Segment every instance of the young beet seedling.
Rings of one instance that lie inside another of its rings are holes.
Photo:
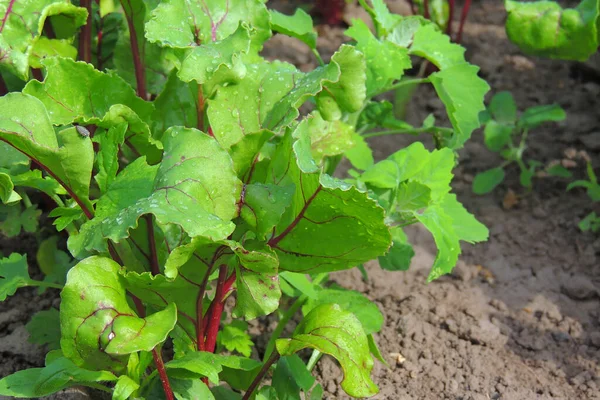
[[[586,193],[593,202],[600,202],[600,184],[595,173],[591,162],[588,161],[587,166],[587,170],[588,180],[578,180],[573,182],[568,185],[567,190],[571,190],[577,187],[581,187],[586,189]],[[596,214],[596,212],[592,211],[579,222],[579,228],[583,231],[589,231],[596,232],[600,231],[600,216]]]
[[[499,153],[505,161],[499,166],[477,174],[472,185],[473,192],[477,194],[486,194],[493,190],[505,179],[505,168],[512,164],[517,164],[520,171],[519,181],[522,186],[530,191],[533,179],[537,168],[541,166],[540,162],[533,160],[525,162],[523,157],[527,147],[527,138],[530,130],[546,122],[565,120],[566,115],[563,109],[557,105],[551,105],[537,106],[526,109],[519,117],[517,113],[517,107],[511,92],[498,92],[492,99],[486,111],[481,114],[481,122],[484,126],[484,139],[486,147],[491,151]]]
[[[343,390],[352,397],[369,397],[379,391],[370,376],[375,358],[382,360],[373,335],[381,329],[384,316],[364,295],[328,284],[328,273],[349,269],[376,258],[386,270],[407,270],[414,253],[402,228],[418,222],[430,231],[439,249],[428,280],[450,272],[459,258],[461,240],[473,243],[487,239],[488,231],[450,193],[456,154],[478,126],[488,85],[477,76],[478,68],[464,61],[464,49],[453,43],[434,24],[420,18],[392,15],[382,0],[362,1],[378,31],[374,35],[363,20],[355,20],[346,33],[354,43],[342,45],[326,64],[317,51],[312,20],[304,11],[288,16],[268,10],[261,0],[161,1],[124,0],[118,9],[110,2],[80,2],[82,8],[59,0],[38,9],[30,3],[10,1],[1,16],[11,51],[0,67],[4,83],[0,99],[0,162],[19,157],[24,169],[0,169],[2,202],[16,202],[16,195],[32,188],[42,190],[57,204],[50,214],[58,231],[66,231],[73,262],[64,253],[45,250],[56,247],[57,238],[39,247],[70,271],[43,269],[49,282],[30,279],[25,256],[14,254],[0,260],[0,300],[27,285],[61,289],[60,312],[50,308],[35,316],[28,328],[50,347],[44,367],[19,371],[0,380],[0,396],[39,398],[78,384],[110,393],[113,399],[321,399],[324,390],[309,373],[323,354],[336,358],[344,371]],[[415,83],[431,83],[445,105],[452,127],[436,127],[430,117],[417,129],[392,117],[392,104],[374,98],[403,85],[404,71],[412,67],[411,57],[421,57],[440,69]],[[285,62],[264,60],[262,46],[276,32],[305,42],[320,65],[307,73]],[[419,141],[376,163],[367,142],[373,137],[398,133],[432,133],[438,148],[429,151]],[[279,311],[279,321],[265,348],[254,348],[247,322]],[[332,177],[344,157],[354,166],[345,181]],[[289,337],[281,337],[298,311],[304,316]],[[5,92],[18,80],[27,81],[22,91]],[[307,363],[296,354],[305,348],[313,351]],[[314,106],[308,115],[301,115],[299,108],[308,101]],[[23,177],[34,170],[40,180],[32,184]],[[262,382],[271,373],[270,385]]]

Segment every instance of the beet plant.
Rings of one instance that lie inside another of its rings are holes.
[[[516,103],[511,93],[506,91],[497,93],[493,96],[486,110],[479,115],[484,128],[484,141],[486,146],[490,151],[497,152],[503,158],[503,162],[497,167],[478,173],[473,180],[472,189],[475,194],[485,194],[491,192],[504,181],[506,168],[514,164],[519,168],[519,181],[522,187],[532,190],[532,180],[542,163],[536,160],[526,160],[524,156],[527,150],[529,132],[545,123],[563,121],[566,117],[565,111],[557,104],[534,106],[526,109],[519,115]]]
[[[269,11],[261,0],[152,1],[123,0],[117,9],[112,2],[81,2],[79,7],[63,1],[1,1],[0,66],[6,89],[17,89],[0,97],[1,201],[13,204],[32,188],[42,190],[55,204],[49,214],[57,230],[68,236],[67,248],[76,263],[62,279],[38,281],[30,277],[26,258],[16,253],[0,260],[0,299],[27,285],[60,289],[60,309],[38,313],[28,328],[51,347],[44,367],[19,371],[0,380],[1,396],[42,397],[77,384],[111,393],[113,398],[246,399],[321,398],[323,390],[309,372],[323,354],[336,358],[344,371],[343,390],[353,397],[368,397],[378,392],[370,376],[375,357],[381,359],[374,336],[384,324],[380,310],[361,294],[329,284],[328,273],[353,268],[375,258],[387,270],[407,270],[413,251],[402,228],[418,222],[431,232],[438,249],[429,280],[450,272],[458,259],[461,241],[478,242],[487,239],[487,230],[457,200],[450,187],[456,154],[479,124],[487,84],[477,76],[478,68],[464,61],[464,49],[453,43],[433,24],[420,18],[392,15],[381,0],[364,3],[377,28],[377,36],[359,19],[345,32],[354,42],[342,45],[326,64],[320,58],[311,19],[302,11],[290,16]],[[393,118],[392,105],[375,97],[403,85],[404,71],[412,67],[411,57],[425,58],[440,69],[418,82],[432,84],[445,106],[451,126],[438,127],[430,117],[418,128]],[[291,36],[308,45],[320,65],[305,73],[285,62],[264,60],[259,52],[274,32]],[[367,142],[372,137],[399,133],[430,133],[438,146],[432,150],[417,142],[376,163]],[[279,321],[265,349],[254,347],[247,322],[275,312]],[[345,180],[332,176],[344,157],[353,165]],[[299,310],[304,315],[291,335],[282,335]],[[70,264],[67,254],[55,253],[56,264]],[[24,184],[23,174],[33,174],[37,184]],[[312,349],[308,364],[296,353]],[[272,372],[269,385],[262,382]]]

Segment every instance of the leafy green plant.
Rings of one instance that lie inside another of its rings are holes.
[[[520,171],[519,179],[521,184],[524,188],[531,189],[532,185],[532,179],[541,163],[534,160],[524,161],[524,155],[527,149],[527,140],[529,131],[546,122],[564,120],[566,115],[563,109],[557,105],[547,105],[530,107],[518,116],[517,107],[511,92],[499,92],[493,96],[486,111],[481,114],[481,122],[485,125],[484,132],[485,145],[489,150],[499,153],[505,161],[500,166],[478,173],[473,180],[472,189],[475,194],[486,194],[493,190],[505,179],[505,168],[516,163]]]
[[[600,44],[600,0],[582,0],[576,8],[563,8],[555,1],[541,1],[525,2],[510,0],[505,0],[505,6],[507,11],[506,30],[509,39],[527,54],[552,58],[583,61],[587,60],[592,54],[596,53]]]
[[[112,398],[245,399],[321,398],[323,390],[309,373],[323,353],[336,358],[344,371],[343,389],[353,397],[368,397],[378,392],[370,376],[375,358],[382,359],[372,336],[382,328],[383,316],[362,294],[328,284],[328,273],[353,268],[377,257],[386,270],[407,270],[413,253],[403,227],[420,222],[431,232],[438,249],[429,280],[450,272],[458,260],[461,241],[478,242],[487,239],[487,229],[468,213],[450,190],[455,154],[478,126],[487,84],[477,76],[478,68],[464,61],[464,50],[424,19],[391,14],[381,0],[364,5],[378,27],[375,35],[358,19],[346,33],[355,42],[341,46],[326,65],[320,58],[311,19],[303,12],[288,17],[268,10],[262,1],[147,2],[123,0],[119,9],[110,2],[81,2],[82,7],[51,1],[36,5],[5,0],[1,50],[15,52],[1,62],[2,75],[27,80],[33,67],[42,78],[29,80],[21,91],[0,96],[0,142],[25,164],[48,187],[28,186],[18,179],[22,172],[3,171],[7,198],[25,187],[43,190],[57,205],[49,214],[58,230],[68,233],[68,250],[78,262],[70,268],[65,282],[60,282],[61,271],[45,271],[52,283],[36,283],[29,277],[25,257],[14,254],[0,262],[0,293],[11,296],[19,287],[34,285],[61,288],[58,340],[55,310],[40,313],[28,326],[35,342],[49,345],[45,367],[19,371],[0,380],[1,396],[42,397],[76,384],[112,393]],[[446,107],[451,127],[438,127],[430,117],[418,129],[392,117],[391,104],[374,97],[406,84],[402,74],[411,67],[411,57],[423,57],[440,69],[418,83],[431,83]],[[275,31],[294,37],[309,45],[320,65],[308,73],[290,64],[262,59],[259,51]],[[376,163],[366,141],[378,135],[425,133],[433,134],[438,148],[429,150],[417,142]],[[279,321],[264,351],[254,348],[246,322],[279,311]],[[61,49],[34,59],[32,49],[47,39]],[[344,181],[332,176],[344,156],[354,166]],[[304,316],[290,337],[282,338],[283,331],[299,310]],[[65,252],[39,251],[70,267]],[[313,351],[307,366],[297,354],[305,348]],[[22,20],[25,5],[42,11]],[[163,359],[164,344],[173,345],[173,358]],[[260,387],[262,380],[273,369],[272,384]],[[111,44],[105,42],[104,27],[110,26]],[[299,110],[306,102],[313,107],[307,115]],[[231,309],[224,305],[230,299],[236,299]]]
[[[587,162],[587,170],[588,180],[577,180],[572,182],[568,185],[567,190],[571,190],[578,187],[586,188],[586,193],[593,202],[600,202],[600,184],[595,173],[591,162]],[[600,231],[600,216],[597,215],[596,212],[592,211],[579,222],[579,228],[583,231],[589,231],[596,232]]]

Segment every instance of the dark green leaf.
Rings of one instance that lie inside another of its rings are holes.
[[[26,328],[30,335],[29,340],[32,343],[40,345],[47,345],[48,350],[59,349],[61,336],[60,327],[59,311],[54,308],[49,308],[51,309],[37,312],[26,325]]]
[[[503,181],[505,176],[505,172],[502,168],[498,167],[483,172],[476,175],[473,181],[472,188],[474,193],[480,195],[489,193]]]
[[[517,106],[511,93],[507,91],[503,91],[495,94],[492,98],[488,107],[488,110],[491,114],[494,120],[500,124],[507,124],[505,125],[515,124],[517,119]]]
[[[272,379],[272,385],[275,390],[277,395],[274,399],[281,400],[302,400],[301,392],[308,392],[316,380],[307,369],[303,361],[295,354],[292,355],[281,357],[278,361]],[[266,400],[273,397],[264,396]]]
[[[525,129],[532,129],[540,125],[545,122],[560,121],[564,120],[566,117],[566,112],[558,105],[554,104],[550,105],[537,106],[529,108],[522,114],[518,122],[519,126]]]
[[[4,301],[6,297],[14,295],[18,288],[28,286],[29,282],[31,281],[29,276],[26,255],[21,255],[13,252],[8,258],[0,258],[0,301]]]
[[[392,246],[387,254],[378,258],[381,268],[390,271],[405,271],[409,269],[412,259],[415,254],[412,246],[408,241],[408,239],[401,227],[394,227],[391,229],[393,241]]]
[[[486,146],[492,151],[499,151],[505,147],[511,140],[511,135],[514,130],[514,126],[505,125],[498,123],[494,120],[490,120],[486,125],[484,131],[484,138]]]

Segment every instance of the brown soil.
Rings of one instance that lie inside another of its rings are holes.
[[[566,181],[556,178],[540,178],[535,181],[533,192],[528,194],[519,187],[517,171],[509,172],[505,183],[490,195],[477,197],[470,192],[470,184],[475,173],[497,165],[500,160],[483,146],[480,132],[476,132],[473,139],[462,152],[454,186],[460,200],[490,228],[490,241],[476,246],[464,246],[461,260],[453,274],[426,285],[426,277],[435,255],[435,247],[428,233],[416,227],[409,232],[417,254],[408,273],[383,272],[374,262],[368,265],[369,283],[364,282],[356,270],[333,274],[333,279],[343,286],[365,292],[385,313],[385,326],[376,338],[389,367],[377,362],[372,376],[381,389],[375,399],[495,399],[518,400],[543,399],[600,399],[600,240],[597,235],[581,233],[575,224],[592,209],[592,202],[581,191],[565,192]],[[546,163],[565,158],[566,149],[586,150],[598,167],[600,147],[600,84],[597,71],[588,65],[526,57],[506,39],[503,28],[505,15],[500,0],[474,2],[464,37],[468,59],[481,67],[481,74],[495,91],[511,90],[520,108],[556,102],[565,108],[569,117],[564,123],[541,126],[530,134],[528,157]],[[0,304],[0,377],[21,369],[43,364],[43,349],[28,343],[24,325],[35,311],[57,305],[56,293],[49,292],[39,297],[34,289],[21,289],[19,294]],[[415,96],[409,110],[410,122],[418,124],[431,112],[441,121],[446,120],[443,106],[430,88],[423,86]],[[314,62],[309,52],[295,41],[276,36],[264,53],[285,59],[305,69]],[[315,370],[324,387],[326,399],[347,399],[339,387],[342,377],[341,370],[330,358],[323,358]],[[321,27],[319,44],[324,55],[331,54],[344,39],[341,28]],[[402,136],[372,140],[376,156],[381,158],[410,141]],[[31,262],[33,240],[0,241],[2,253],[28,252]],[[510,190],[517,192],[517,203],[510,209],[503,208],[503,201]],[[574,173],[583,174],[583,160],[575,158]],[[397,10],[407,9],[401,0],[388,1]],[[296,1],[274,3],[281,8],[292,9]],[[68,398],[86,398],[72,393]]]

